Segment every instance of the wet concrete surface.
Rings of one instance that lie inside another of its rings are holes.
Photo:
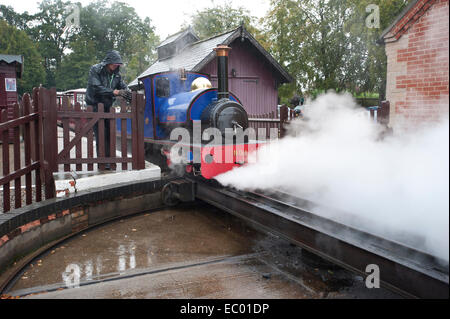
[[[301,298],[397,298],[398,296],[384,289],[366,289],[363,278],[331,264],[277,237],[261,233],[249,227],[236,218],[209,205],[201,205],[150,212],[106,224],[83,233],[63,243],[38,258],[24,270],[8,293],[23,298],[235,298],[243,299],[252,298],[294,299]]]

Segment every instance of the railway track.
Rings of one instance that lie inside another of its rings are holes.
[[[207,182],[201,179],[189,178],[165,177],[161,184],[163,194],[165,185],[173,183],[182,185],[186,180],[194,186],[195,197],[244,220],[260,229],[285,239],[330,262],[365,277],[369,275],[366,271],[368,265],[375,265],[379,268],[380,282],[381,286],[405,297],[412,298],[449,298],[449,266],[448,262],[413,248],[394,241],[385,239],[353,227],[314,214],[313,210],[317,204],[290,194],[276,190],[265,192],[245,192],[222,187],[215,182]],[[11,283],[19,273],[20,268],[10,278]],[[186,198],[191,196],[189,189]]]
[[[215,184],[191,179],[196,185],[196,197],[236,216],[245,220],[263,230],[280,236],[331,262],[365,277],[369,275],[366,269],[373,269],[374,264],[379,270],[379,277],[381,286],[409,298],[449,298],[449,266],[448,262],[414,248],[406,246],[398,242],[382,238],[369,233],[317,215],[311,212],[311,208],[318,205],[311,202],[280,191],[272,191],[268,193],[254,192],[244,192],[221,187]]]

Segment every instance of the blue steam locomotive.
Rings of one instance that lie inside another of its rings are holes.
[[[212,88],[208,75],[181,70],[148,75],[138,80],[143,83],[146,101],[144,115],[145,119],[144,134],[146,158],[164,170],[172,166],[171,148],[180,141],[170,139],[170,135],[173,129],[182,127],[192,132],[196,123],[201,124],[201,131],[210,128],[216,128],[225,137],[226,128],[246,130],[248,126],[248,115],[237,97],[228,91],[228,53],[230,48],[226,46],[218,46],[215,50],[217,55],[218,75],[218,88]],[[203,176],[208,179],[245,163],[245,159],[248,154],[248,141],[240,145],[233,143],[212,146],[203,142],[197,143],[192,139],[184,146],[189,149],[183,162],[183,168],[185,172]],[[223,155],[233,153],[233,160],[226,161]],[[200,154],[200,161],[194,161],[194,154]]]

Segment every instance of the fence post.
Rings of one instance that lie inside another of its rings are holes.
[[[288,120],[289,113],[289,109],[286,105],[282,105],[280,108],[280,138],[284,137],[286,133],[286,129],[284,127],[284,122],[285,124]]]
[[[13,130],[13,143],[14,165],[14,171],[17,171],[21,169],[20,152],[21,154],[20,141],[20,125],[16,125]],[[15,203],[14,208],[20,208],[22,200],[21,193],[22,193],[21,188],[21,176],[20,176],[14,180],[15,196]],[[20,116],[19,104],[14,102],[13,107],[13,119],[18,119]]]
[[[378,110],[378,116],[377,120],[380,124],[384,125],[388,125],[389,124],[390,116],[390,102],[388,101],[382,101],[380,106]]]
[[[31,154],[33,160],[39,163],[39,169],[36,170],[36,202],[42,201],[42,177],[44,173],[43,164],[43,146],[42,144],[43,140],[42,136],[43,131],[42,126],[42,106],[39,100],[39,88],[34,87],[32,94],[32,106],[33,112],[38,114],[37,120],[33,123],[33,127],[32,132],[33,133],[32,138],[34,142],[34,146]]]
[[[137,97],[137,106],[138,110],[137,114],[138,142],[138,169],[145,169],[145,155],[144,132],[144,118],[145,102],[144,97],[142,94],[138,94]]]
[[[23,136],[24,144],[24,154],[25,166],[29,166],[31,163],[31,122],[29,122],[24,125],[24,132]],[[32,204],[32,176],[31,172],[25,175],[26,199],[26,205]],[[31,103],[29,94],[24,94],[22,99],[23,111],[24,116],[30,115],[31,111]]]
[[[132,169],[137,169],[137,170],[145,168],[144,147],[144,137],[143,133],[144,125],[144,113],[143,115],[144,107],[144,100],[142,95],[133,92],[132,97],[132,155]]]
[[[9,175],[10,171],[9,162],[10,162],[9,145],[9,129],[4,130],[0,132],[2,136],[2,149],[3,171],[3,175],[5,176]],[[8,182],[3,185],[3,211],[6,212],[10,210],[10,182]],[[8,121],[7,109],[3,109],[0,113],[0,123]]]
[[[56,195],[55,184],[53,176],[53,172],[57,171],[58,140],[57,135],[57,119],[56,96],[56,89],[54,88],[48,90],[42,87],[39,90],[39,96],[40,110],[42,110],[42,119],[43,131],[42,142],[45,141],[43,144],[43,156],[44,172],[45,194],[45,199],[54,198]]]

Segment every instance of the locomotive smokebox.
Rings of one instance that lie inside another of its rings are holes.
[[[218,45],[214,50],[217,56],[217,65],[218,87],[218,100],[229,97],[228,86],[228,55],[231,48],[225,45]]]

